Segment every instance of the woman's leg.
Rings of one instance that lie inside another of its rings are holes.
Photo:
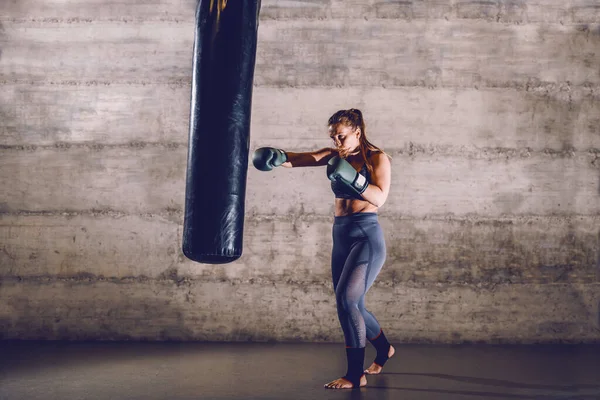
[[[395,350],[387,340],[379,323],[374,315],[365,308],[364,295],[359,305],[366,327],[366,337],[376,349],[377,355],[373,364],[365,371],[369,374],[376,374],[380,373],[386,361],[393,355]],[[371,246],[371,257],[369,261],[369,269],[367,273],[367,282],[365,290],[365,294],[370,288],[381,270],[386,257],[386,253],[385,242],[383,232],[378,224],[375,226],[371,226],[363,232],[369,239]]]
[[[367,286],[367,279],[369,267],[368,260],[363,255],[368,252],[368,242],[361,242],[353,246],[347,258],[335,290],[338,316],[344,335],[346,347],[355,348],[365,347],[367,334],[365,320],[360,306],[364,304],[364,297]]]
[[[361,240],[353,244],[346,260],[335,289],[338,315],[339,320],[344,334],[348,364],[347,374],[343,377],[352,383],[354,387],[359,387],[364,370],[364,358],[367,334],[365,321],[361,307],[364,302],[365,291],[369,285],[369,273],[372,269],[369,263],[371,250],[371,246],[368,240]]]
[[[360,299],[358,306],[363,318],[365,325],[366,337],[375,348],[378,353],[374,362],[375,365],[371,365],[365,372],[369,374],[376,374],[380,373],[387,360],[395,353],[383,332],[379,323],[374,315],[365,308],[365,294]],[[383,264],[383,257],[374,257],[369,264],[367,275],[365,293],[369,290],[380,271]]]
[[[367,334],[367,338],[377,351],[376,357],[372,365],[365,371],[369,374],[376,374],[380,373],[387,360],[393,355],[395,351],[387,339],[374,315],[364,308],[364,301],[360,306],[365,322]]]
[[[348,370],[344,379],[351,382],[357,388],[361,382],[363,373],[364,353],[368,332],[367,328],[374,335],[380,332],[379,325],[373,315],[364,309],[364,298],[367,291],[372,285],[382,266],[385,259],[385,243],[378,223],[373,223],[376,216],[372,215],[358,216],[363,223],[359,221],[341,226],[334,225],[333,232],[334,246],[332,250],[332,275],[339,320],[343,331],[346,344],[346,351],[348,359]],[[326,387],[340,387],[338,380],[329,383]]]
[[[348,369],[346,375],[342,378],[330,382],[324,387],[333,388],[344,388],[359,387],[366,384],[366,380],[363,376],[364,353],[366,341],[363,317],[357,307],[357,303],[364,291],[365,274],[366,268],[363,266],[354,271],[353,261],[362,248],[351,239],[351,235],[358,233],[352,223],[334,224],[333,231],[332,266],[332,277],[339,317],[346,342],[346,353],[348,361]],[[337,220],[347,220],[347,218],[341,218]],[[362,337],[362,343],[357,339]],[[353,338],[349,342],[348,338]],[[359,276],[362,272],[363,277]]]
[[[364,295],[359,305],[359,309],[360,309],[364,319],[366,328],[366,335],[367,339],[371,339],[376,337],[381,332],[381,327],[378,321],[374,315],[369,311],[365,307]]]

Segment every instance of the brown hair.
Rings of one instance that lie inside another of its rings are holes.
[[[366,129],[364,119],[361,111],[357,109],[352,108],[347,110],[339,110],[330,117],[328,121],[328,126],[336,127],[341,124],[355,129],[360,128],[361,134],[359,141],[359,145],[360,153],[368,169],[369,173],[373,173],[373,168],[367,156],[368,152],[380,152],[389,157],[385,152],[370,142],[366,136]]]

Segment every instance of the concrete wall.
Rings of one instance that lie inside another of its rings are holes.
[[[328,116],[340,108],[362,108],[370,139],[393,155],[391,196],[379,214],[388,245],[388,259],[366,302],[394,341],[431,342],[591,342],[600,340],[600,13],[597,0],[478,1],[264,0],[262,5],[253,102],[251,150],[268,144],[297,152],[330,145],[325,126]],[[197,264],[183,258],[181,246],[195,1],[3,0],[0,9],[0,338],[341,341],[329,273],[333,200],[323,169],[278,169],[268,174],[249,169],[244,254],[236,263],[218,266]]]

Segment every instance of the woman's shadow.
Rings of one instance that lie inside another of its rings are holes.
[[[585,384],[573,385],[558,385],[534,384],[487,378],[483,378],[460,376],[436,373],[415,373],[385,372],[373,379],[374,383],[366,386],[371,389],[402,390],[409,391],[448,394],[470,395],[484,397],[494,397],[528,399],[555,398],[582,399],[600,398],[600,385]],[[404,376],[427,377],[471,384],[483,385],[513,389],[543,390],[544,393],[530,395],[495,392],[476,391],[460,390],[444,390],[446,389],[399,387],[393,386],[391,376]],[[549,394],[548,391],[557,392]]]

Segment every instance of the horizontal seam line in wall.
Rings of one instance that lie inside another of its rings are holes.
[[[214,278],[203,276],[197,278],[188,276],[162,277],[149,277],[144,275],[121,277],[108,277],[83,274],[83,275],[60,276],[50,275],[21,275],[0,276],[0,282],[71,282],[94,283],[98,282],[120,284],[135,283],[170,283],[179,286],[186,286],[199,283],[220,283],[233,285],[246,284],[271,286],[275,284],[284,285],[312,285],[320,287],[330,287],[329,281],[313,281],[276,280],[259,277],[247,279],[230,279]],[[401,281],[392,283],[386,282],[375,282],[374,287],[391,287],[399,285],[407,286],[411,288],[421,288],[427,286],[467,287],[476,290],[495,290],[499,287],[512,287],[516,285],[543,286],[570,286],[574,285],[593,286],[600,286],[600,282],[577,281],[573,282],[553,282],[541,283],[537,281],[525,282],[488,283],[483,281],[470,283],[457,281],[451,282],[434,280],[421,282]]]
[[[174,208],[166,209],[143,213],[129,213],[112,209],[106,209],[72,210],[42,210],[38,211],[28,210],[24,210],[4,211],[0,212],[0,217],[16,216],[33,217],[43,216],[50,217],[64,217],[69,218],[77,216],[88,216],[97,217],[101,216],[105,217],[120,218],[132,216],[143,218],[166,217],[171,217],[175,216],[182,217],[184,213],[184,209]],[[15,225],[6,225],[10,227]],[[3,226],[0,222],[0,226]]]
[[[288,22],[292,21],[305,22],[317,22],[322,21],[326,22],[363,21],[388,21],[392,23],[400,21],[408,22],[455,21],[472,21],[483,22],[491,24],[511,24],[526,25],[547,24],[568,25],[590,24],[600,23],[600,20],[595,19],[591,20],[584,20],[571,17],[563,18],[559,18],[555,20],[531,20],[527,18],[504,18],[498,15],[483,17],[472,17],[452,15],[448,15],[441,17],[431,17],[427,16],[419,17],[392,17],[360,16],[344,18],[334,18],[326,16],[306,17],[273,17],[264,15],[266,11],[262,11],[263,13],[259,19],[259,30],[261,22],[268,22],[277,21]],[[182,17],[158,18],[143,18],[130,16],[120,17],[90,18],[81,16],[65,17],[42,17],[38,18],[34,17],[25,18],[5,17],[0,17],[0,21],[4,22],[21,23],[70,23],[81,24],[99,22],[132,22],[136,23],[143,22],[158,22],[195,23],[195,19]],[[572,7],[566,10],[567,14],[579,7]],[[192,13],[196,10],[190,10]]]
[[[90,149],[94,150],[115,149],[142,149],[147,147],[152,148],[164,148],[173,149],[188,148],[188,142],[147,142],[133,141],[126,143],[109,144],[94,142],[81,143],[73,142],[57,142],[53,144],[45,145],[0,145],[0,151],[4,150],[9,151],[26,151],[49,150],[54,149],[59,151],[63,151],[71,149]]]
[[[192,277],[184,275],[180,276],[176,275],[177,269],[172,276],[170,271],[166,270],[163,274],[155,277],[151,277],[145,275],[120,277],[97,275],[87,273],[61,276],[57,275],[12,275],[0,276],[0,282],[5,281],[71,281],[119,283],[142,282],[174,283],[179,286],[195,283],[215,283],[238,284],[264,284],[271,286],[274,284],[301,285],[312,284],[316,286],[325,287],[330,286],[329,281],[306,280],[304,281],[288,279],[276,280],[259,277],[245,279],[233,278],[226,278],[207,276]]]
[[[516,219],[520,223],[525,224],[533,220],[555,220],[559,221],[579,219],[600,219],[600,213],[596,214],[534,215],[536,214],[522,215],[483,216],[471,215],[463,216],[440,214],[432,214],[421,217],[416,217],[405,215],[384,215],[380,213],[378,218],[387,220],[420,221],[471,222],[476,223],[486,222],[493,223],[503,222],[513,224]],[[172,208],[143,213],[129,213],[112,209],[66,210],[48,210],[40,211],[24,210],[4,211],[0,212],[0,217],[19,216],[31,217],[48,216],[72,217],[77,216],[103,216],[119,218],[131,216],[143,218],[183,216],[184,209]],[[323,221],[323,217],[333,219],[333,214],[276,215],[270,214],[246,213],[245,217],[249,220],[292,220]],[[0,226],[15,226],[1,224]]]
[[[584,156],[593,157],[592,165],[596,165],[597,161],[600,157],[600,148],[577,149],[573,148],[558,150],[547,148],[542,149],[520,148],[481,147],[471,146],[426,146],[408,141],[407,145],[411,148],[390,148],[385,151],[393,157],[404,156],[414,158],[421,156],[441,156],[451,158],[456,158],[488,160],[497,160],[524,159],[536,157],[571,158],[578,156]],[[141,142],[136,141],[127,143],[107,144],[95,142],[82,143],[72,142],[58,142],[46,145],[24,145],[20,144],[8,145],[0,145],[0,151],[11,152],[31,152],[47,150],[67,151],[71,149],[88,149],[97,151],[119,149],[132,149],[141,150],[145,148],[162,148],[178,150],[188,148],[188,142]],[[309,151],[309,149],[288,148],[287,151]]]
[[[338,84],[326,85],[258,84],[254,82],[253,87],[279,89],[284,88],[307,89],[336,89],[340,88],[349,89],[393,89],[416,88],[437,89],[464,89],[481,91],[486,89],[499,90],[505,90],[509,89],[530,92],[545,91],[545,94],[560,93],[575,89],[583,89],[589,92],[589,96],[593,96],[595,91],[600,91],[600,84],[586,84],[574,85],[567,81],[558,81],[556,82],[510,82],[508,84],[452,85],[428,84],[424,82],[402,84],[360,85]],[[75,80],[46,81],[42,80],[0,80],[0,85],[58,86],[141,86],[170,86],[189,87],[191,91],[191,69],[190,76],[173,80],[159,81],[111,81],[91,80],[87,81]]]

